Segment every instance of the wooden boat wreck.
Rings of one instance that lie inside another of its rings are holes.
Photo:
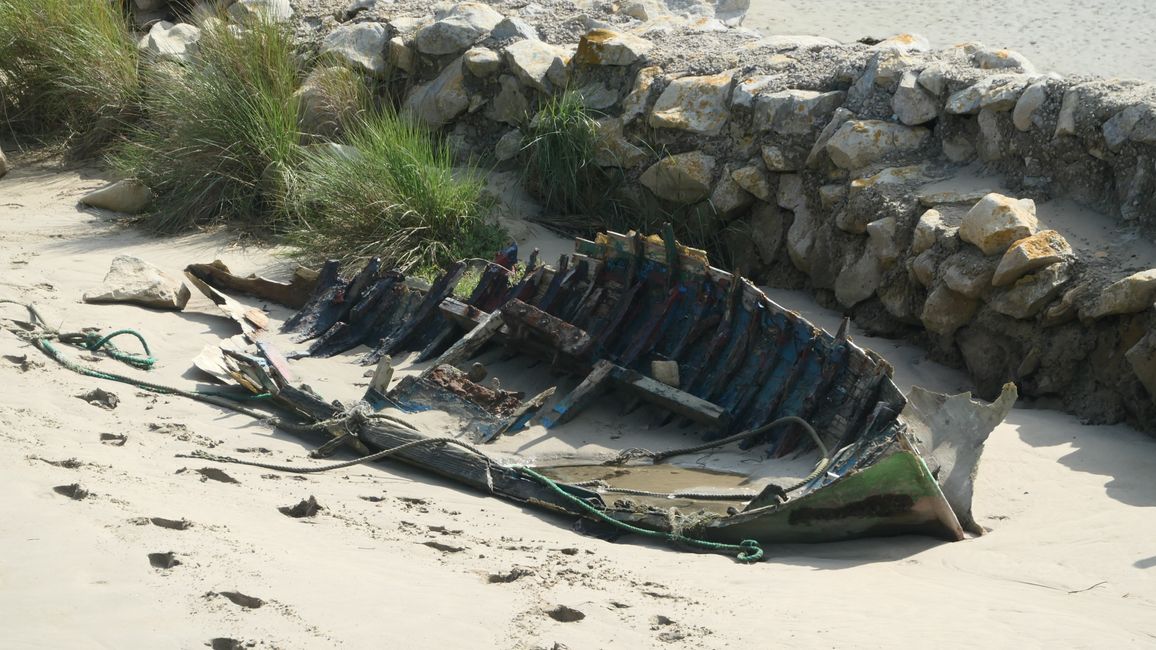
[[[319,357],[356,354],[360,363],[378,366],[361,405],[336,405],[293,383],[284,360],[259,344],[263,357],[230,352],[230,373],[255,390],[270,390],[279,405],[329,427],[336,439],[366,451],[389,449],[431,437],[452,438],[468,445],[407,445],[396,458],[500,497],[581,516],[618,520],[640,528],[728,543],[822,542],[874,535],[926,534],[954,541],[982,531],[970,514],[972,483],[984,441],[1017,397],[1011,384],[993,404],[916,389],[906,396],[895,385],[889,363],[849,339],[846,324],[833,336],[772,301],[748,280],[711,267],[704,252],[681,246],[668,231],[664,236],[605,233],[593,241],[582,240],[553,267],[539,263],[536,252],[522,265],[512,247],[484,266],[471,291],[460,286],[469,266],[458,262],[428,286],[373,260],[352,278],[341,278],[336,262],[324,265],[311,298],[283,327],[307,348],[297,354]],[[391,384],[392,356],[411,353],[414,370]],[[601,426],[583,427],[585,417],[600,419]]]

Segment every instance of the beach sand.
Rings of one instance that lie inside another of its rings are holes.
[[[744,25],[769,34],[814,34],[849,42],[865,37],[882,38],[909,31],[926,36],[937,49],[969,41],[979,41],[992,46],[1008,48],[1026,55],[1041,72],[1053,70],[1062,73],[1156,80],[1156,49],[1149,44],[1156,29],[1156,11],[1149,0],[1022,0],[1017,2],[936,0],[902,3],[879,0],[753,0]]]
[[[196,450],[301,465],[313,444],[211,406],[74,375],[4,331],[0,341],[0,611],[5,614],[2,648],[205,648],[216,638],[252,642],[255,648],[495,648],[994,647],[1047,648],[1138,647],[1156,644],[1156,440],[1123,426],[1081,426],[1073,417],[1052,411],[1016,409],[991,436],[978,476],[974,512],[990,533],[958,544],[916,537],[766,547],[766,562],[743,566],[727,556],[685,553],[630,538],[613,543],[573,532],[573,520],[502,502],[396,464],[365,465],[307,477],[175,456]],[[187,263],[224,259],[234,271],[284,277],[288,264],[265,249],[239,247],[219,233],[156,240],[75,206],[77,198],[105,181],[88,173],[21,166],[0,182],[0,298],[37,302],[51,321],[64,327],[135,328],[147,337],[160,364],[148,377],[190,388],[202,379],[190,363],[203,346],[236,334],[235,326],[199,296],[182,313],[80,302],[83,292],[99,285],[114,255],[132,253],[177,274]],[[898,383],[952,391],[967,385],[965,377],[931,362],[909,344],[855,335],[894,364]],[[364,390],[364,369],[347,357],[292,362],[301,379],[329,398],[349,399]],[[832,331],[839,320],[802,293],[776,292],[771,296]],[[325,508],[314,518],[294,519],[277,511],[312,496]],[[109,411],[76,397],[97,387],[117,393],[121,403]],[[561,605],[583,612],[580,622],[559,622],[548,614]],[[91,494],[76,501],[53,489],[78,483]],[[149,553],[171,553],[179,566],[151,567]],[[199,472],[207,467],[222,470],[237,483],[221,482]],[[162,527],[149,518],[191,522],[185,530]],[[539,228],[521,234],[563,246]],[[122,372],[122,365],[103,359],[96,367]],[[269,305],[275,321],[288,312]]]

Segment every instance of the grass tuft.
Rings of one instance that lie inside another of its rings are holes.
[[[548,211],[563,215],[591,215],[604,211],[613,191],[618,184],[614,175],[600,167],[595,161],[598,144],[598,125],[579,94],[571,91],[551,97],[542,107],[529,126],[524,147],[525,153],[523,180],[528,191],[542,201]]]
[[[389,109],[369,114],[346,132],[347,149],[320,147],[307,150],[297,179],[295,207],[298,221],[289,236],[306,258],[332,257],[356,263],[378,255],[386,263],[421,275],[432,275],[449,262],[470,257],[488,258],[508,241],[504,232],[488,218],[491,204],[484,195],[484,180],[476,169],[453,170],[453,153],[440,136]]]
[[[298,128],[300,101],[294,94],[300,75],[292,36],[284,26],[265,20],[248,21],[241,32],[217,19],[204,20],[199,47],[187,65],[160,61],[146,68],[143,76],[147,91],[142,101],[147,119],[131,132],[129,140],[109,158],[115,167],[149,185],[158,197],[148,225],[158,232],[173,232],[226,219],[254,232],[268,232],[284,220],[284,199],[291,186],[294,166],[301,157]]]
[[[119,2],[107,0],[0,0],[0,119],[14,135],[25,135],[40,139],[63,136],[75,155],[82,157],[93,153],[119,133],[135,112],[138,95],[138,52]]]

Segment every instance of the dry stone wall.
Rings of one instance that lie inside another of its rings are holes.
[[[747,0],[595,2],[580,6],[554,0],[444,4],[363,0],[338,6],[302,0],[300,32],[332,60],[387,82],[403,94],[403,110],[448,134],[464,155],[518,156],[522,131],[549,96],[568,90],[579,92],[599,117],[601,165],[622,167],[633,192],[648,192],[669,206],[708,205],[738,267],[763,284],[812,289],[823,303],[847,313],[869,332],[920,339],[936,359],[968,369],[982,395],[994,397],[1003,381],[1016,380],[1022,395],[1078,413],[1091,423],[1126,421],[1156,430],[1156,258],[1150,254],[1156,230],[1156,86],[1042,73],[1018,53],[971,43],[933,52],[922,37],[902,34],[875,44],[844,44],[814,36],[762,36],[740,25]],[[1067,221],[1043,213],[1060,203],[1094,210]]]

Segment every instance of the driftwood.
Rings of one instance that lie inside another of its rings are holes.
[[[254,275],[243,277],[234,275],[220,259],[208,264],[190,264],[185,270],[209,285],[223,291],[237,292],[272,301],[294,309],[300,309],[305,306],[318,283],[319,272],[299,266],[294,272],[293,278],[287,283],[274,281]]]

